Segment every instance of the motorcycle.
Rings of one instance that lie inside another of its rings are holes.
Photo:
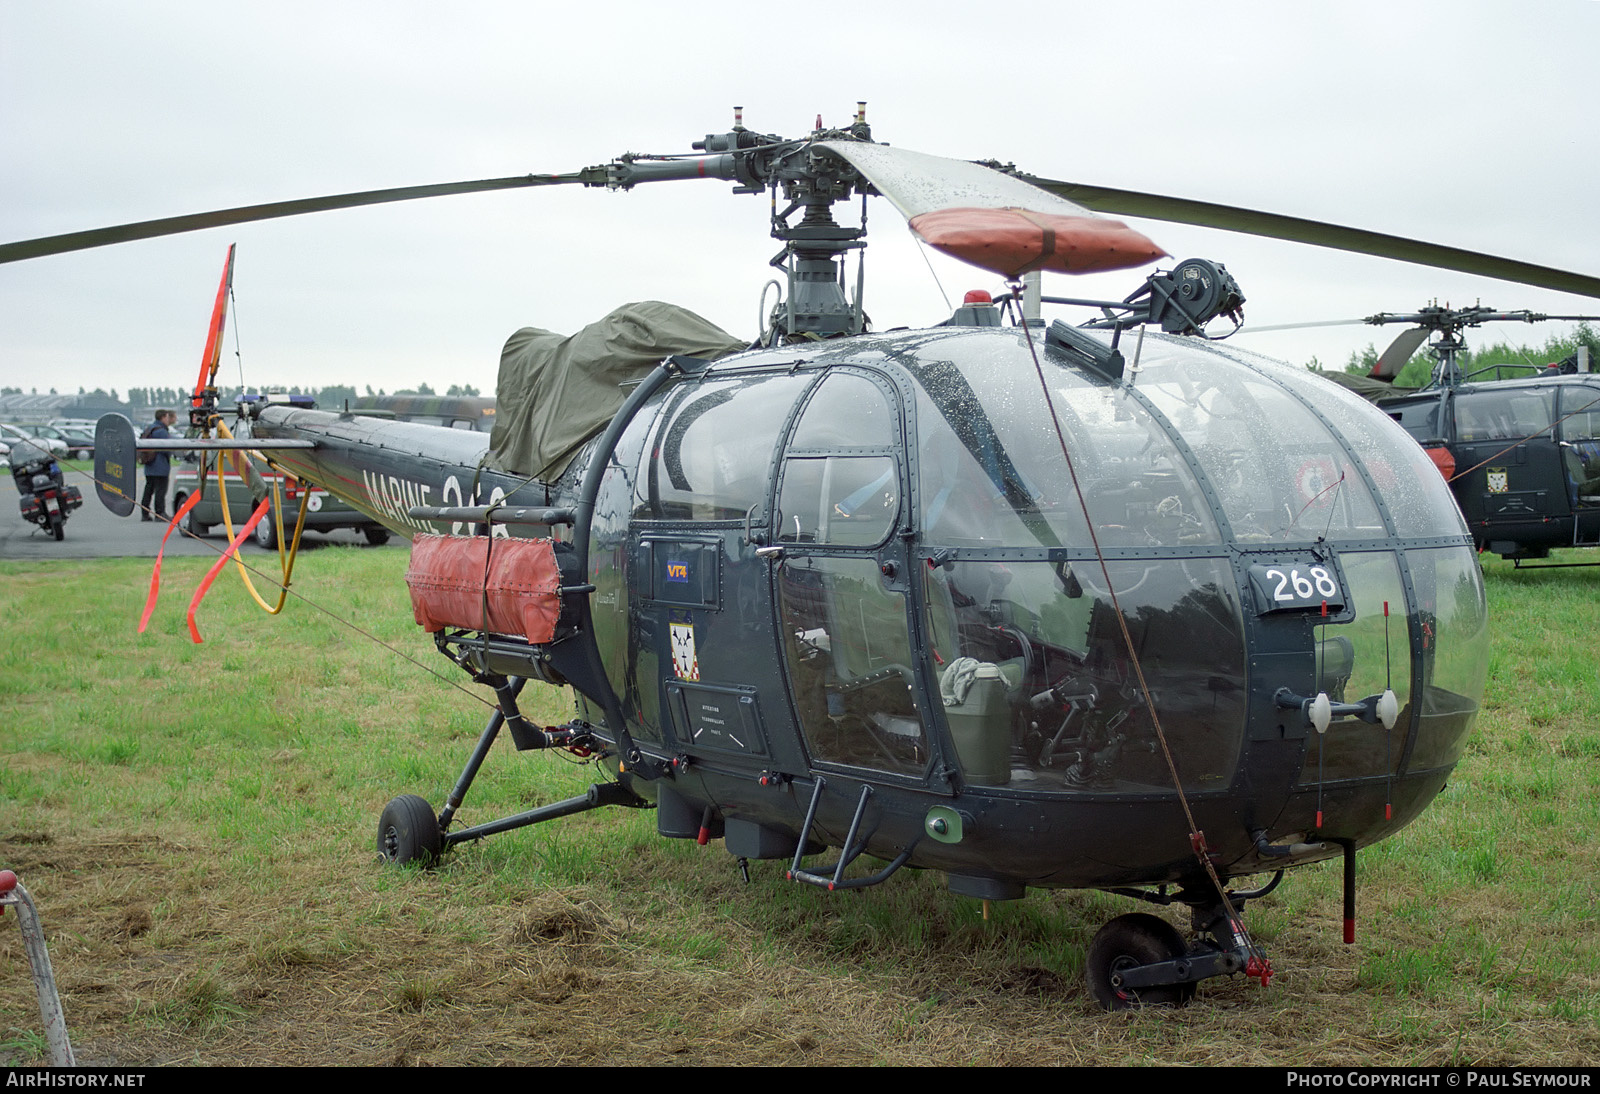
[[[64,540],[64,525],[69,514],[84,503],[79,487],[67,485],[62,470],[52,454],[42,445],[21,442],[13,446],[10,454],[11,472],[20,497],[20,507],[23,518],[52,534],[57,541]]]

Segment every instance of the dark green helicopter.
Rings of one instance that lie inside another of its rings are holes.
[[[1543,366],[1493,365],[1466,374],[1458,361],[1466,348],[1461,332],[1488,322],[1592,321],[1600,317],[1498,310],[1480,305],[1458,308],[1434,303],[1414,313],[1380,313],[1359,321],[1375,325],[1402,323],[1409,325],[1379,356],[1366,377],[1329,373],[1327,377],[1372,400],[1425,447],[1450,485],[1478,547],[1523,565],[1582,567],[1600,562],[1546,563],[1552,549],[1600,546],[1600,375],[1593,373],[1586,344],[1564,360]],[[1395,385],[1396,375],[1428,339],[1434,363],[1428,383],[1416,390]],[[1528,368],[1534,375],[1504,380],[1499,374],[1506,368]]]
[[[1358,230],[1204,203],[1033,178],[999,165],[960,163],[873,143],[862,111],[850,127],[791,140],[735,126],[683,156],[630,156],[584,171],[345,195],[209,213],[0,247],[0,261],[314,210],[496,188],[571,184],[625,189],[645,181],[713,177],[770,197],[784,283],[754,345],[664,303],[631,304],[570,338],[529,327],[507,342],[492,436],[263,402],[251,406],[253,449],[414,541],[409,579],[416,616],[444,655],[497,692],[500,703],[442,809],[405,794],[382,811],[376,847],[391,862],[430,861],[461,842],[603,806],[654,807],[662,836],[722,842],[738,860],[778,860],[792,880],[832,891],[878,885],[906,866],[944,871],[953,892],[989,900],[1021,898],[1030,887],[1093,887],[1192,911],[1188,935],[1149,913],[1121,915],[1095,936],[1087,960],[1090,989],[1106,1008],[1186,1001],[1209,976],[1271,974],[1240,913],[1293,866],[1344,857],[1346,939],[1353,938],[1354,852],[1413,821],[1447,782],[1479,710],[1488,651],[1484,594],[1469,531],[1430,459],[1388,416],[1306,372],[1199,336],[1214,317],[1237,314],[1244,297],[1221,265],[1193,258],[1150,276],[1124,300],[1100,302],[1089,327],[1038,321],[1029,274],[1143,266],[1162,255],[1144,236],[1090,209],[1257,232],[1600,296],[1600,280]],[[837,222],[834,205],[887,196],[921,237],[1014,283],[999,303],[976,294],[934,327],[871,332],[860,290],[864,228]],[[581,796],[469,828],[454,823],[474,776],[502,729],[521,750],[561,748],[599,756],[608,777]],[[565,726],[532,725],[516,705],[527,679],[572,685],[577,715]],[[195,420],[212,421],[215,395],[201,385]],[[139,443],[125,430],[98,467]]]

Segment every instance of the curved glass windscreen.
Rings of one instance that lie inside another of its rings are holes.
[[[1193,559],[1113,561],[1107,567],[1129,631],[1125,637],[1097,562],[1008,562],[967,559],[922,567],[922,592],[929,625],[927,652],[964,776],[977,785],[1105,794],[1172,791],[1173,781],[1129,654],[1130,638],[1147,679],[1154,682],[1157,716],[1186,791],[1224,789],[1231,781],[1241,744],[1245,713],[1244,640],[1234,577],[1224,559]]]
[[[1314,405],[1322,416],[1328,419],[1351,448],[1360,455],[1367,473],[1384,498],[1397,535],[1406,537],[1467,535],[1467,530],[1446,482],[1424,450],[1386,413],[1365,400],[1308,371],[1252,356],[1244,360]]]
[[[1320,418],[1273,377],[1254,373],[1226,360],[1187,353],[1178,360],[1157,342],[1138,375],[1137,386],[1185,438],[1218,495],[1235,538],[1246,543],[1384,538],[1388,533],[1372,495],[1349,453]]]
[[[926,348],[920,360],[908,366],[917,382],[916,401],[920,523],[926,541],[954,546],[1090,546],[1085,508],[1101,546],[1170,546],[1220,543],[1219,531],[1189,466],[1161,424],[1128,391],[1092,381],[1062,363],[1053,349],[1041,350],[1050,402],[1046,402],[1030,355],[1010,340],[956,338]]]
[[[661,425],[641,472],[635,514],[636,519],[709,521],[744,519],[751,508],[765,499],[776,441],[795,402],[810,383],[811,377],[756,373],[740,377],[685,384],[671,393],[661,414]]]
[[[1421,618],[1424,641],[1424,693],[1417,737],[1408,766],[1413,770],[1454,765],[1459,760],[1481,704],[1489,652],[1486,600],[1477,561],[1471,547],[1457,547],[1406,551]]]

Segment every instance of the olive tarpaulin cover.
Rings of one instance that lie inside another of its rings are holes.
[[[1418,389],[1397,386],[1392,383],[1362,375],[1339,372],[1325,371],[1320,374],[1326,379],[1372,402],[1392,396],[1409,394]]]
[[[748,345],[688,309],[652,300],[624,305],[569,337],[529,326],[511,335],[502,352],[497,391],[497,410],[486,467],[549,482],[559,476],[583,443],[606,427],[628,394],[622,385],[642,379],[663,359],[674,354],[713,360],[746,349]]]

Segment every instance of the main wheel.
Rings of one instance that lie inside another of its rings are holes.
[[[1136,967],[1178,959],[1186,954],[1187,948],[1179,932],[1164,920],[1150,914],[1134,913],[1117,917],[1101,928],[1092,941],[1087,955],[1086,970],[1089,987],[1096,1000],[1107,1010],[1124,1010],[1146,1006],[1181,1005],[1193,998],[1197,987],[1192,983],[1165,985],[1141,989],[1130,988],[1120,982],[1121,974]]]
[[[370,545],[377,546],[387,543],[390,537],[390,533],[387,529],[377,526],[367,526],[364,530],[365,538]]]
[[[390,801],[381,815],[377,833],[376,849],[380,858],[387,862],[398,864],[417,862],[425,866],[431,865],[439,859],[442,848],[442,836],[435,813],[428,801],[416,795],[403,795]]]

